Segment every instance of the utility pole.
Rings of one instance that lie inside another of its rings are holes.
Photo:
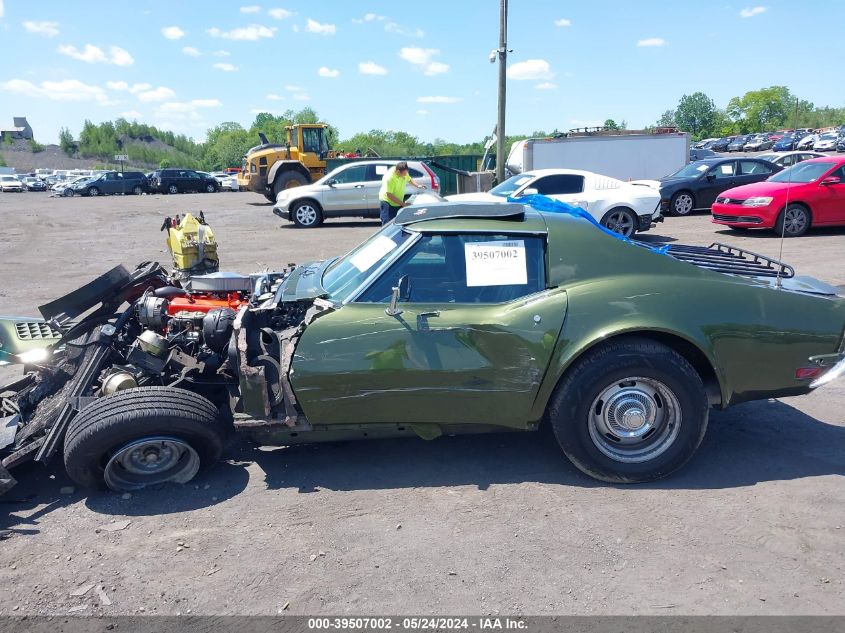
[[[507,36],[507,20],[508,0],[500,0],[500,32],[498,54],[499,61],[498,78],[498,108],[497,131],[496,170],[496,178],[499,183],[504,181],[506,155],[505,154],[505,127],[506,93]]]

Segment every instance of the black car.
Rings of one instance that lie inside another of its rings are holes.
[[[698,149],[692,148],[690,150],[690,154],[689,158],[690,162],[698,161],[707,158],[714,158],[719,156],[715,152],[709,149]]]
[[[149,190],[148,180],[142,172],[134,172],[130,171],[122,172],[112,171],[97,175],[75,187],[75,193],[88,196],[110,195],[114,194],[141,195]]]
[[[25,191],[47,191],[47,186],[45,182],[39,178],[30,176],[28,176],[21,179]]]
[[[845,135],[842,135],[837,143],[836,147],[836,151],[839,152],[845,152]]]
[[[705,159],[688,165],[677,172],[660,180],[660,205],[664,214],[682,216],[688,215],[697,210],[708,210],[720,193],[730,188],[766,180],[769,176],[784,169],[767,161],[750,158],[740,159],[718,158],[716,159]]]
[[[752,139],[753,135],[742,135],[734,138],[728,145],[726,149],[727,152],[742,151],[746,143]]]
[[[150,178],[150,189],[155,192],[174,194],[182,192],[202,192],[213,193],[219,190],[219,183],[214,177],[201,175],[196,170],[168,168],[153,171]]]
[[[728,145],[737,137],[725,137],[717,140],[710,144],[710,149],[715,152],[723,152],[727,151]]]

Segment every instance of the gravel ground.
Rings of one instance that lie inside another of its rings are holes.
[[[668,481],[629,487],[599,485],[566,463],[549,433],[442,438],[432,442],[411,439],[265,449],[237,441],[228,448],[225,461],[190,484],[124,495],[73,490],[58,460],[47,469],[32,464],[15,471],[22,483],[0,501],[0,528],[11,531],[0,546],[0,614],[316,614],[492,613],[537,614],[845,614],[845,380],[805,397],[750,403],[712,414],[707,437],[692,464]],[[223,268],[246,272],[343,253],[377,228],[374,221],[330,221],[321,230],[298,230],[274,217],[260,195],[234,194],[55,199],[30,193],[0,195],[0,314],[34,314],[37,307],[116,264],[168,258],[159,228],[165,215],[204,210],[218,237]],[[827,230],[783,242],[783,258],[802,274],[845,285],[845,229]],[[701,216],[669,219],[646,237],[699,244],[723,241],[777,257],[780,243],[771,233],[734,235]]]

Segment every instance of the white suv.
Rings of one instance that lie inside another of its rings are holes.
[[[286,189],[279,192],[272,213],[291,221],[299,228],[309,228],[318,226],[328,217],[354,217],[379,218],[380,203],[378,196],[383,175],[399,160],[368,160],[348,163],[339,167],[312,184]],[[434,192],[440,192],[440,179],[425,163],[418,161],[408,161],[410,175],[415,182]],[[406,189],[406,197],[417,191],[409,185]]]

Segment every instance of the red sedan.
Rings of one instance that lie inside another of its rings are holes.
[[[735,228],[771,228],[787,237],[796,237],[802,235],[812,226],[845,225],[845,157],[825,157],[804,161],[774,175],[765,181],[746,185],[727,190],[718,196],[711,208],[713,222]]]

